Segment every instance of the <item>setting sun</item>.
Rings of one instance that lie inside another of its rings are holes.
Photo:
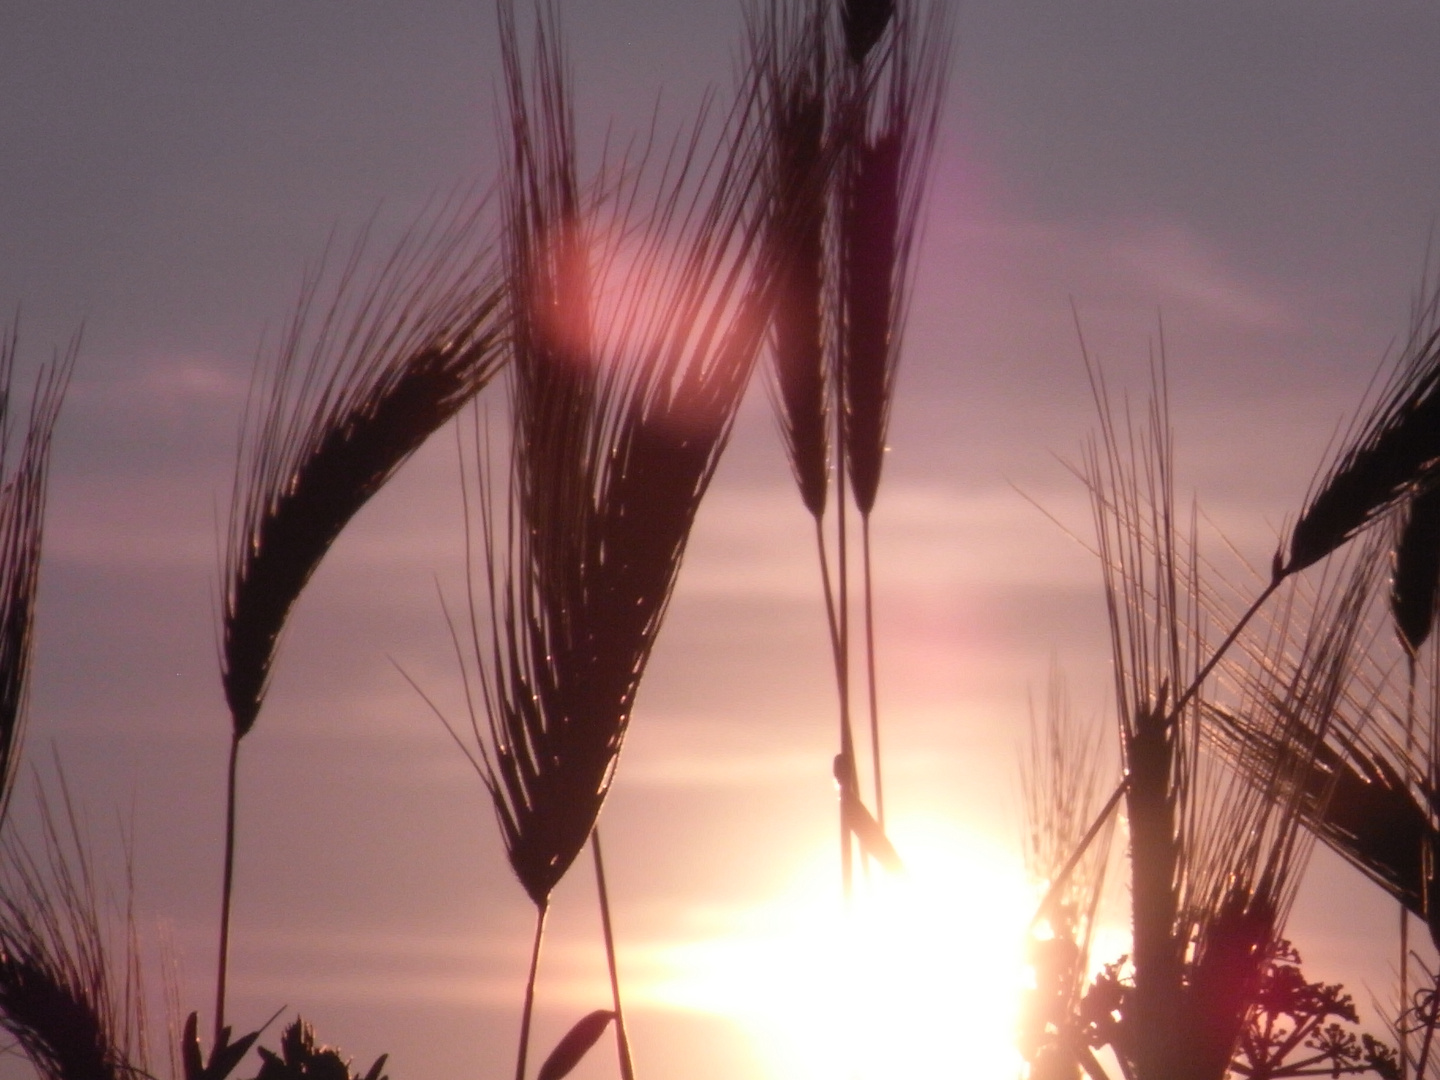
[[[762,908],[753,908],[731,934],[671,948],[666,959],[671,974],[652,988],[656,1003],[726,1015],[751,1034],[772,1077],[863,1077],[963,1073],[978,1078],[1013,1077],[1019,1067],[1013,1037],[1018,1000],[1025,983],[1023,938],[1034,901],[1019,865],[997,842],[961,832],[941,821],[916,818],[890,827],[907,866],[903,876],[891,876],[875,868],[859,879],[849,911],[839,897],[837,857],[830,850],[814,851],[785,893]]]

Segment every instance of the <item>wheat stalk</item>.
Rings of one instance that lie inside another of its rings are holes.
[[[840,278],[842,448],[853,498],[861,516],[866,669],[873,777],[878,821],[885,824],[874,624],[871,517],[878,494],[906,311],[918,223],[928,181],[948,69],[951,38],[948,7],[937,3],[922,13],[917,4],[853,0],[844,7],[842,21],[852,66],[849,92],[854,95],[841,171],[840,210]],[[870,53],[887,23],[894,25],[890,48]]]
[[[215,1019],[216,1045],[223,1033],[234,857],[238,748],[258,718],[287,616],[330,547],[350,520],[421,444],[490,381],[501,363],[499,289],[481,227],[482,207],[462,194],[422,221],[396,246],[369,285],[360,281],[365,236],[357,242],[339,277],[329,305],[315,318],[314,308],[322,273],[308,280],[274,360],[258,369],[242,428],[223,569],[221,672],[233,732],[227,771],[226,829]]]
[[[1175,688],[1196,687],[1212,662],[1207,630],[1219,613],[1203,584],[1194,523],[1184,524],[1176,513],[1162,361],[1156,372],[1151,403],[1140,419],[1116,413],[1099,373],[1095,372],[1101,435],[1087,451],[1082,471],[1092,494],[1109,620],[1119,726],[1128,783],[1122,786],[1130,827],[1133,986],[1126,992],[1114,1048],[1137,1080],[1218,1080],[1225,1072],[1258,983],[1280,931],[1308,845],[1298,831],[1300,782],[1290,769],[1276,769],[1251,784],[1206,763],[1200,751],[1206,703],[1193,688],[1178,702]],[[1267,642],[1255,687],[1265,686],[1264,698],[1323,728],[1347,684],[1355,627],[1372,574],[1358,576],[1341,602],[1316,619],[1305,639],[1308,661],[1293,672],[1281,663],[1291,639],[1281,632]]]
[[[484,724],[472,709],[475,763],[489,789],[512,869],[537,909],[536,935],[522,1018],[516,1077],[524,1080],[536,968],[550,893],[592,835],[611,781],[644,671],[671,596],[692,523],[726,442],[765,333],[773,289],[768,256],[749,208],[761,166],[747,116],[755,91],[747,86],[713,150],[702,145],[702,120],[655,163],[648,148],[587,190],[579,181],[564,54],[553,7],[540,9],[532,64],[523,62],[512,7],[499,5],[510,153],[503,181],[504,251],[510,343],[511,452],[504,511],[491,506],[494,487],[484,483],[479,498],[484,549],[484,598],[472,590],[470,631],[482,686]],[[625,1043],[615,980],[617,1036]],[[488,608],[488,641],[475,608]]]

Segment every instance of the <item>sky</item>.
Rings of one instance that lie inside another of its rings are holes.
[[[1088,501],[1067,466],[1095,422],[1076,326],[1115,384],[1142,392],[1163,330],[1182,487],[1261,565],[1406,318],[1440,203],[1440,9],[1424,3],[970,0],[955,7],[955,51],[874,533],[891,830],[921,887],[900,903],[906,935],[876,947],[875,976],[937,988],[896,1022],[919,1042],[1002,1044],[986,1012],[1014,978],[1008,934],[1027,904],[1019,862],[1018,746],[1053,659],[1066,670],[1078,710],[1105,724],[1108,680],[1098,568],[1085,547]],[[494,9],[482,0],[132,0],[122,5],[12,0],[0,12],[0,311],[19,313],[23,378],[83,326],[80,360],[55,443],[27,757],[46,778],[58,757],[98,851],[132,850],[135,898],[155,989],[172,980],[184,1010],[210,1010],[228,729],[217,665],[218,561],[250,371],[281,330],[307,268],[372,220],[379,247],[440,193],[494,179],[497,57]],[[454,438],[443,432],[363,511],[336,546],[293,614],[264,714],[243,747],[231,1019],[244,1030],[297,1009],[362,1065],[387,1051],[395,1079],[504,1075],[511,1065],[532,911],[508,871],[484,788],[405,677],[457,711],[460,681],[436,593],[462,595],[463,542]],[[711,1078],[834,1075],[834,899],[833,697],[811,539],[761,386],[754,385],[700,517],[601,824],[640,1073]],[[728,88],[742,29],[741,5],[562,0],[584,145],[643,126],[658,104],[664,123],[682,124],[708,87]],[[1345,980],[1361,1002],[1388,990],[1389,906],[1323,852],[1314,861],[1291,927],[1313,975]],[[540,986],[540,1044],[606,1000],[591,877],[580,863],[559,890]],[[1002,1076],[984,1050],[937,1070]],[[613,1076],[613,1061],[598,1051],[576,1076]],[[14,828],[34,824],[29,787],[17,799]]]

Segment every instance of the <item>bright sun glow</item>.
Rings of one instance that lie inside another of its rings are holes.
[[[729,1015],[752,1033],[777,1079],[884,1080],[899,1076],[963,1076],[986,1080],[1012,1080],[1020,1067],[1013,1037],[1018,1003],[1027,976],[1022,946],[1035,899],[1018,864],[998,847],[934,821],[914,820],[891,825],[890,832],[907,865],[904,877],[892,877],[877,868],[858,876],[855,898],[847,914],[840,897],[836,853],[816,853],[789,891],[725,937],[679,947],[668,957],[676,975],[656,988],[656,996],[669,1005]]]

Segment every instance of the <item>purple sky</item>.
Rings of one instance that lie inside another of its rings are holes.
[[[1145,358],[1163,317],[1183,485],[1261,563],[1405,316],[1440,200],[1440,9],[1427,4],[969,0],[958,8],[955,60],[876,530],[893,815],[940,821],[1011,859],[1019,806],[1014,762],[1027,704],[1058,656],[1083,713],[1103,716],[1107,687],[1097,567],[1016,489],[1083,533],[1089,525],[1084,493],[1063,466],[1093,422],[1070,304],[1116,383],[1143,388]],[[103,847],[131,812],[142,929],[172,941],[184,1008],[209,1008],[227,727],[216,664],[217,552],[251,361],[282,325],[307,264],[378,212],[377,233],[391,237],[436,192],[494,175],[495,16],[486,2],[435,0],[137,0],[111,5],[11,0],[0,14],[0,310],[20,309],[22,357],[32,365],[85,324],[81,362],[57,437],[29,753],[42,764],[54,745]],[[388,1050],[395,1079],[503,1075],[510,1064],[531,911],[508,872],[481,784],[391,662],[453,706],[459,689],[434,583],[458,596],[462,553],[452,439],[442,434],[355,520],[295,612],[265,712],[243,750],[233,1019],[244,1028],[288,1004],[364,1063]],[[832,845],[832,701],[810,538],[760,387],[755,387],[700,521],[603,821],[620,945],[641,987],[670,946],[722,937],[791,886],[796,866]],[[681,120],[708,83],[726,87],[740,38],[740,5],[594,0],[562,3],[586,139],[640,125],[663,87],[663,115]],[[1317,973],[1384,990],[1385,968],[1353,926],[1391,915],[1351,874],[1318,858],[1293,933]],[[779,1076],[763,1047],[713,1014],[644,1007],[633,1022],[644,1074]],[[543,1041],[590,1003],[565,996],[601,973],[588,867],[579,865],[558,898]],[[583,1075],[611,1076],[604,1054]]]

